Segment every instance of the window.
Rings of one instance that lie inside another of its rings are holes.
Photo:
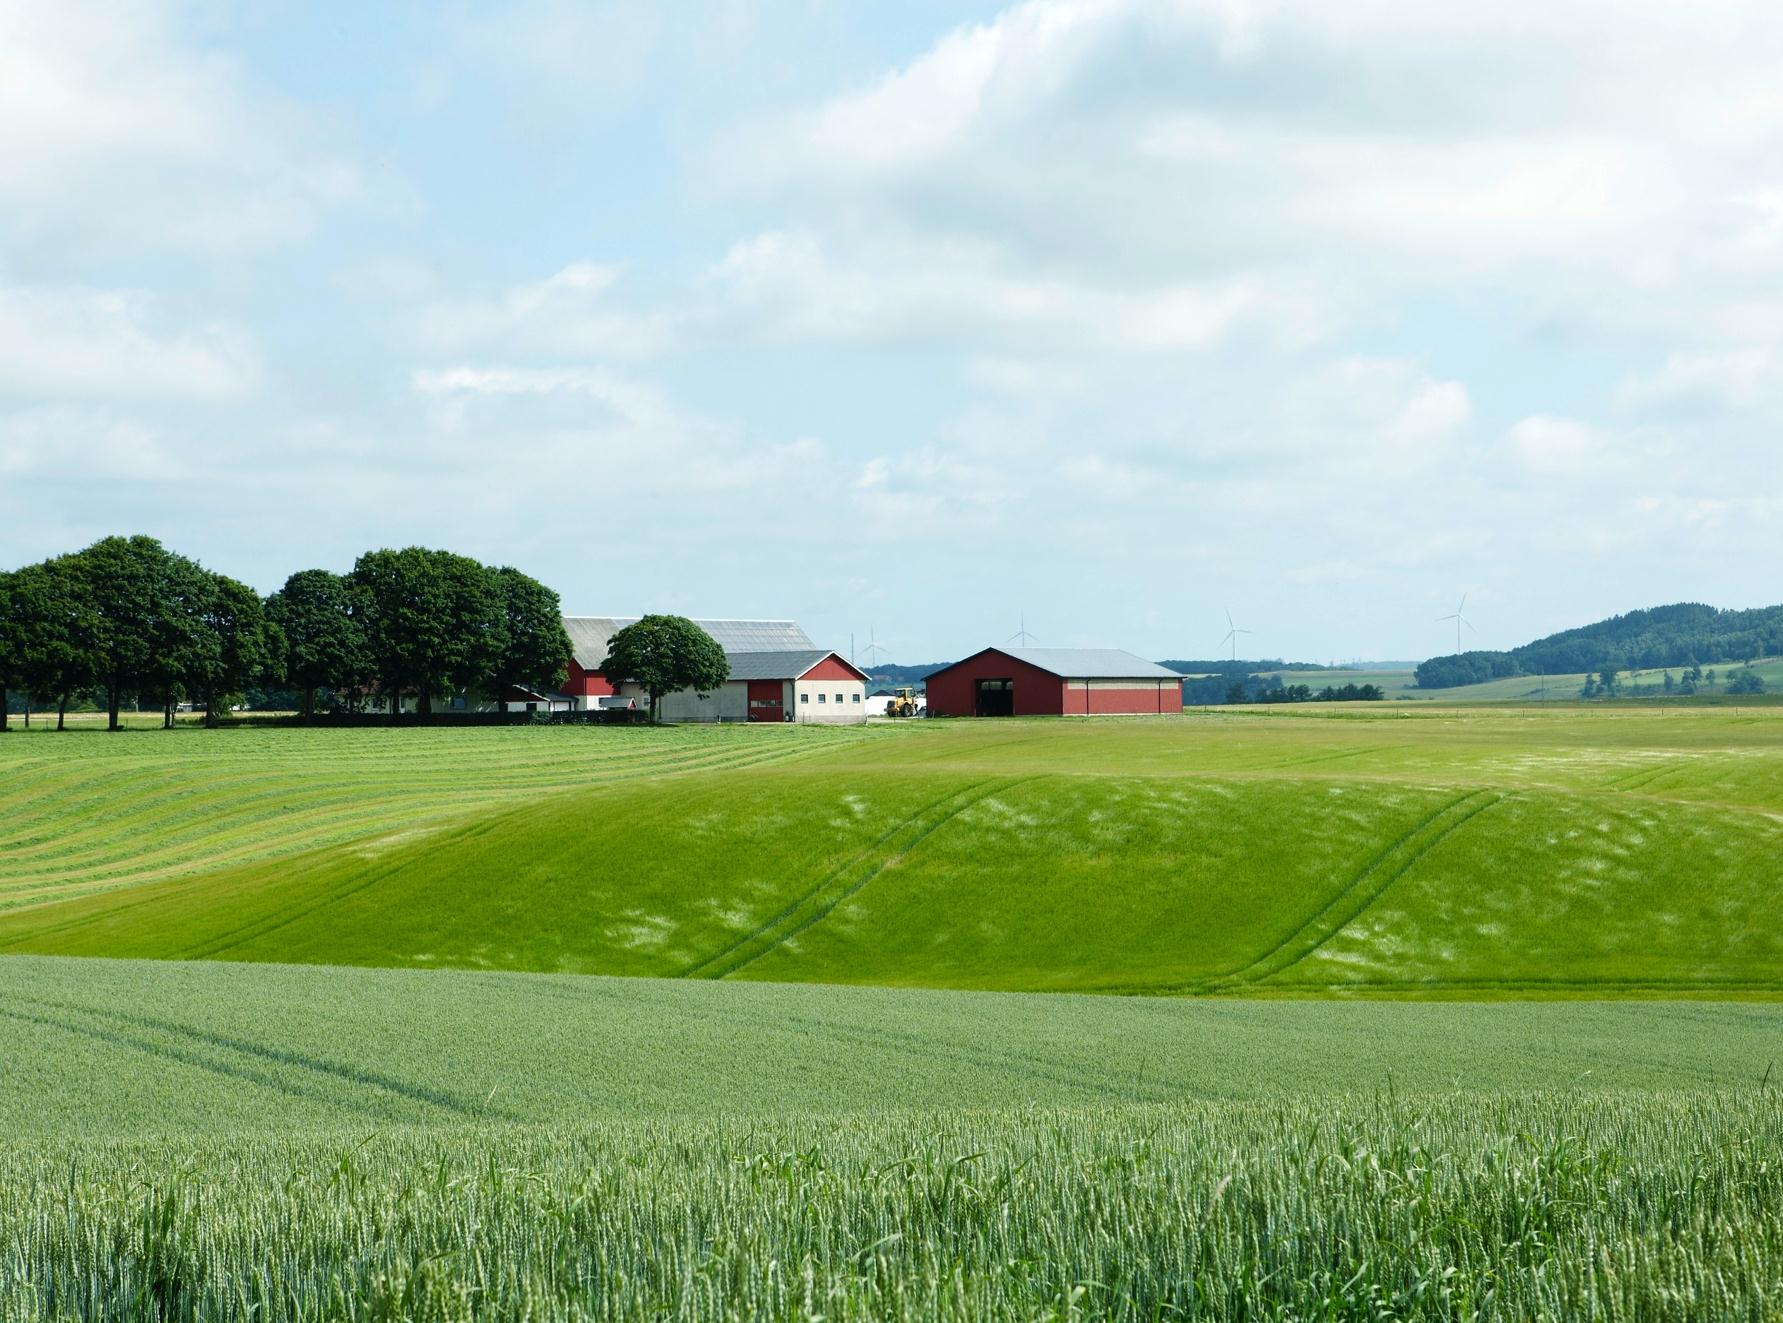
[[[827,695],[820,692],[817,696],[818,702],[821,704],[826,703],[827,699]]]
[[[835,701],[839,704],[844,703],[844,695],[838,692],[835,696]]]
[[[810,697],[809,693],[801,693],[798,700],[802,703],[808,703]]]
[[[851,701],[856,704],[859,704],[862,700],[860,694],[856,693],[851,695]]]

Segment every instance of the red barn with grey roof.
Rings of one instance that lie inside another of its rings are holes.
[[[993,646],[932,674],[926,679],[928,710],[931,716],[988,716],[1181,714],[1182,675],[1126,652],[1112,649],[997,648]]]

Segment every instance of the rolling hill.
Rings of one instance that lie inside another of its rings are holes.
[[[1783,934],[1769,918],[1783,897],[1783,720],[1702,711],[1554,714],[1488,711],[1213,717],[1120,722],[935,723],[795,744],[749,729],[705,734],[699,757],[662,758],[681,732],[607,747],[604,731],[537,731],[527,794],[512,794],[508,768],[480,802],[468,786],[455,811],[292,852],[250,846],[252,835],[305,839],[340,806],[324,795],[310,812],[256,818],[219,864],[168,877],[162,864],[113,889],[0,913],[0,952],[515,970],[993,989],[1225,993],[1768,992],[1783,989]],[[262,793],[247,766],[206,793],[252,805]],[[121,860],[133,833],[106,845],[88,831],[77,857]],[[55,758],[30,770],[45,786],[63,784],[68,768]],[[43,868],[58,838],[45,824],[36,843]],[[626,748],[628,773],[594,755]],[[8,792],[49,814],[43,792]]]
[[[1417,684],[1423,689],[1444,689],[1510,677],[1583,674],[1608,668],[1653,670],[1746,661],[1783,654],[1783,606],[1728,611],[1697,603],[1680,603],[1622,614],[1548,636],[1507,651],[1472,651],[1431,658],[1417,666]]]

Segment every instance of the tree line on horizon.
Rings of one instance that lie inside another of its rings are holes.
[[[1627,613],[1555,634],[1507,651],[1473,650],[1430,658],[1416,667],[1415,682],[1422,689],[1443,689],[1526,675],[1558,675],[1627,670],[1687,669],[1706,663],[1737,661],[1749,663],[1761,657],[1783,654],[1783,606],[1727,611],[1699,603],[1679,603]]]
[[[229,700],[253,687],[290,689],[305,720],[314,715],[319,694],[349,712],[382,701],[394,711],[410,696],[424,715],[444,693],[478,691],[498,697],[511,688],[553,689],[563,682],[571,653],[556,592],[512,567],[490,567],[463,555],[421,547],[367,551],[344,576],[320,569],[301,570],[265,599],[247,585],[164,547],[154,538],[140,535],[106,537],[86,548],[0,574],[0,731],[6,728],[12,693],[56,712],[58,729],[71,703],[96,698],[116,730],[126,701],[162,712],[167,726],[182,701],[201,706],[212,725]]]

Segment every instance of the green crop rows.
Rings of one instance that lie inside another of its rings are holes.
[[[933,992],[424,971],[14,958],[0,961],[0,1318],[313,1319],[1279,1317],[1447,1319],[1773,1317],[1783,1304],[1783,1106],[1765,1070],[1783,1030],[1783,1009],[1759,1004],[1255,1002]]]

